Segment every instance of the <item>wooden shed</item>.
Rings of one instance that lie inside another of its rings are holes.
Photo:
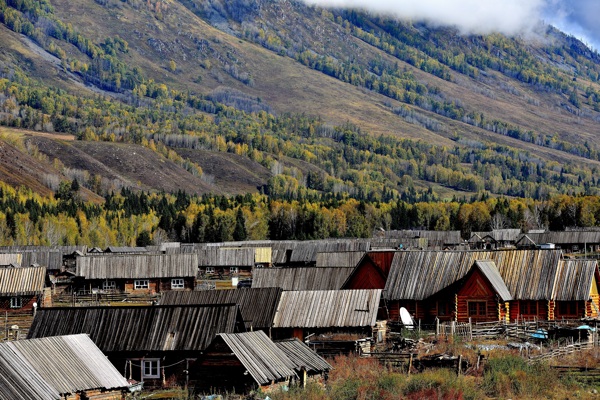
[[[184,386],[187,382],[187,372],[190,365],[212,341],[218,333],[233,333],[245,331],[243,320],[236,304],[216,305],[146,306],[71,308],[48,308],[38,310],[27,338],[38,338],[61,335],[87,333],[97,346],[104,352],[119,371],[126,371],[128,378],[145,382],[145,386],[160,387],[175,383]]]
[[[341,288],[344,289],[384,289],[396,250],[380,250],[378,251],[370,251],[365,254],[358,263],[356,267],[348,277]]]
[[[289,338],[297,338],[302,341],[308,338],[317,339],[315,335],[325,333],[346,334],[355,334],[362,337],[371,336],[373,328],[376,324],[381,297],[381,289],[373,290],[340,290],[318,291],[293,291],[283,292],[275,316],[273,326],[273,337],[278,339]]]
[[[43,297],[42,296],[45,284],[46,269],[43,267],[8,267],[4,268],[0,268],[0,311],[9,312],[31,312],[35,303],[41,305]]]
[[[84,334],[80,334],[0,343],[0,398],[7,399],[55,400],[62,399],[122,399],[129,386],[128,382],[107,359],[90,338]]]
[[[75,289],[81,292],[91,292],[95,290],[101,293],[154,294],[168,290],[193,290],[198,269],[198,254],[153,254],[119,255],[102,254],[93,256],[77,257],[76,276],[81,278]]]
[[[219,334],[205,351],[193,368],[192,376],[197,380],[194,391],[196,394],[211,393],[215,390],[226,391],[235,391],[239,393],[245,393],[254,388],[260,387],[264,390],[268,390],[278,383],[289,383],[291,379],[299,377],[295,371],[296,364],[290,360],[282,350],[274,344],[263,331],[257,331],[235,334]]]

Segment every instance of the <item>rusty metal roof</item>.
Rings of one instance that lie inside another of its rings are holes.
[[[282,293],[278,308],[274,320],[273,328],[319,328],[342,327],[360,327],[375,326],[377,313],[381,296],[381,289],[372,289],[370,290],[340,290],[318,291],[291,291]]]

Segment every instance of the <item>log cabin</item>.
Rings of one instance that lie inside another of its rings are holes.
[[[27,337],[33,339],[54,336],[86,333],[119,371],[126,371],[127,378],[143,382],[145,387],[162,387],[176,384],[183,386],[187,384],[189,367],[201,354],[218,333],[236,333],[246,331],[238,306],[234,304],[219,305],[142,306],[104,307],[43,308],[38,310]]]
[[[474,320],[479,321],[513,320],[517,318],[546,319],[594,317],[598,314],[598,285],[599,279],[597,262],[588,260],[563,260],[561,250],[498,250],[494,251],[452,251],[396,252],[384,291],[390,320],[399,320],[399,309],[404,306],[416,319],[430,322],[436,319],[462,321]]]
[[[0,269],[0,311],[8,313],[21,313],[25,312],[32,313],[35,305],[41,305],[43,297],[43,293],[45,285],[46,269],[43,267],[5,267]]]
[[[76,278],[73,289],[78,292],[91,293],[120,293],[140,295],[153,295],[168,290],[193,290],[198,269],[198,254],[145,254],[117,255],[103,254],[90,256],[78,257],[76,263]]]

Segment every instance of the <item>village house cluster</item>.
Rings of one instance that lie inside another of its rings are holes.
[[[404,231],[380,232],[372,238],[310,241],[259,241],[201,244],[166,243],[161,246],[92,248],[80,247],[0,247],[0,306],[5,316],[0,345],[0,397],[32,399],[95,398],[121,398],[127,392],[140,388],[185,387],[196,393],[226,391],[246,392],[258,386],[266,390],[295,382],[301,385],[312,379],[322,380],[331,367],[326,358],[334,354],[361,351],[386,340],[386,332],[401,323],[403,311],[409,313],[415,324],[429,324],[526,320],[597,320],[600,315],[599,285],[600,277],[597,261],[586,256],[600,247],[600,232],[530,232],[526,234],[513,230],[474,233],[468,240],[461,239],[460,232]]]

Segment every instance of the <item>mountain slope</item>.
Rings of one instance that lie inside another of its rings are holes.
[[[396,21],[353,11],[319,9],[294,1],[190,0],[178,1],[54,0],[50,2],[8,2],[2,16],[1,36],[0,62],[5,66],[4,76],[14,80],[13,67],[36,79],[42,87],[56,87],[81,97],[107,96],[103,103],[96,99],[97,117],[82,104],[69,112],[62,91],[51,106],[26,99],[15,108],[6,105],[7,92],[1,100],[6,125],[24,124],[25,107],[31,107],[39,120],[49,119],[51,124],[29,122],[34,129],[65,131],[87,139],[132,141],[144,145],[145,164],[134,170],[122,168],[109,149],[124,148],[111,144],[52,144],[45,139],[34,140],[41,151],[61,159],[66,167],[87,171],[128,186],[169,191],[180,187],[193,192],[239,193],[267,185],[275,161],[289,188],[298,185],[314,190],[342,190],[359,197],[371,192],[380,197],[387,189],[401,193],[412,185],[405,176],[415,181],[418,188],[442,185],[454,190],[474,192],[484,189],[497,194],[544,196],[556,191],[594,193],[600,154],[597,136],[600,131],[600,57],[573,39],[549,27],[535,42],[496,35],[464,37],[453,31]],[[174,149],[180,157],[163,178],[173,182],[187,174],[184,158],[207,172],[205,180],[191,176],[186,184],[162,184],[140,173],[162,163],[167,150],[154,154],[149,143],[188,143],[172,138],[181,135],[193,138],[193,149]],[[400,138],[419,139],[440,149],[418,149]],[[205,153],[216,149],[248,157],[247,161]],[[420,151],[449,153],[442,157],[419,155]],[[370,135],[377,139],[348,140],[355,135]],[[263,165],[252,172],[248,158]],[[91,155],[94,150],[104,154],[101,160]],[[313,184],[317,174],[326,185]],[[389,144],[380,135],[395,137]],[[448,177],[452,169],[461,176]],[[274,114],[273,121],[261,113]],[[13,32],[20,30],[32,39]]]

